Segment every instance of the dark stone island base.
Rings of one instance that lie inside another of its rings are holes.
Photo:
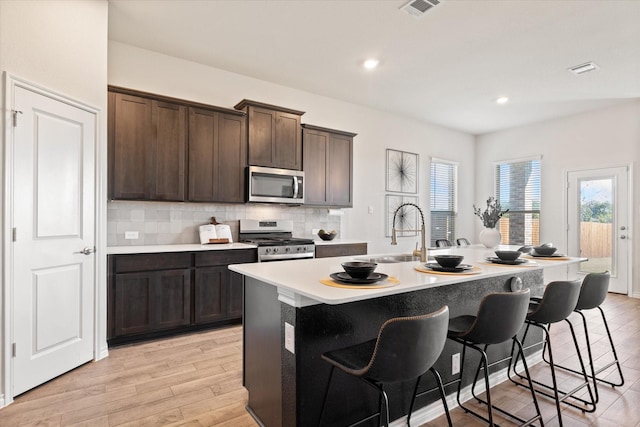
[[[391,317],[416,315],[432,312],[445,305],[449,306],[451,317],[467,314],[475,314],[483,296],[493,292],[510,292],[510,278],[516,276],[521,278],[525,288],[530,288],[532,296],[541,296],[543,292],[543,270],[537,269],[508,274],[377,298],[336,305],[320,304],[297,308],[279,301],[276,287],[250,277],[245,277],[243,382],[249,393],[247,409],[261,425],[271,427],[288,426],[316,426],[321,409],[323,394],[329,378],[329,365],[319,357],[324,352],[375,338],[382,323]],[[377,397],[371,389],[362,383],[341,373],[337,373],[332,383],[324,425],[346,425],[377,410]],[[390,418],[394,420],[406,415],[415,382],[393,384],[388,389],[390,404]],[[458,377],[451,375],[451,354],[462,352],[459,344],[448,340],[442,354],[435,366],[446,383]],[[472,352],[468,354],[463,385],[470,384],[479,359],[478,355]],[[506,357],[511,349],[511,342],[489,347],[490,362]],[[285,349],[285,322],[295,328],[295,354]],[[417,409],[439,400],[438,391],[419,398],[416,404]],[[423,379],[421,390],[432,389],[436,385],[428,373]],[[535,331],[528,343],[540,341],[542,334]],[[446,389],[449,395],[455,393],[455,384]],[[498,370],[506,369],[506,363],[493,369]],[[405,351],[413,351],[410,342]],[[377,425],[375,420],[365,425]]]

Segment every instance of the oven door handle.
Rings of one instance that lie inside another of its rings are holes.
[[[288,253],[286,254],[265,255],[261,255],[259,258],[260,261],[269,261],[286,260],[297,259],[314,258],[314,253],[302,253],[292,254]]]

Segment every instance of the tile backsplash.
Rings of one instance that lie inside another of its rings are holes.
[[[239,219],[284,219],[293,221],[293,236],[298,237],[317,237],[311,234],[311,229],[323,229],[340,231],[340,216],[329,215],[327,208],[291,207],[278,205],[246,204],[204,204],[198,203],[110,201],[107,210],[107,246],[175,244],[199,243],[198,226],[209,223],[211,217],[216,217],[218,222],[230,225],[234,241],[238,239]],[[125,232],[138,232],[138,239],[125,239]]]

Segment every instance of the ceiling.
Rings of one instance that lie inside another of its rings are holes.
[[[444,0],[417,19],[400,10],[407,0],[290,0],[286,1],[264,0],[109,0],[109,39],[297,89],[410,117],[477,135],[612,105],[640,97],[640,0]],[[593,60],[600,69],[577,76],[569,72],[567,68]],[[365,70],[361,64],[368,56],[380,59],[380,66],[372,71]],[[511,101],[501,106],[493,101],[500,96],[508,96]]]

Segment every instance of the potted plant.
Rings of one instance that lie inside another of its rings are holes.
[[[474,214],[482,220],[484,227],[479,236],[480,243],[489,248],[493,248],[499,244],[501,240],[501,236],[499,230],[495,229],[498,222],[503,215],[509,211],[509,209],[503,210],[498,200],[491,195],[486,202],[486,207],[483,212],[480,208],[478,208],[473,204]]]

